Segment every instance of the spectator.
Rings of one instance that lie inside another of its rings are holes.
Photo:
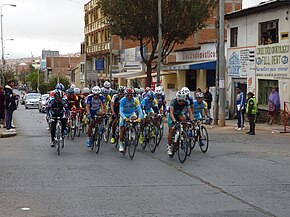
[[[208,113],[210,117],[210,112],[212,101],[212,95],[209,91],[209,88],[207,87],[205,88],[204,97],[204,101],[207,103],[208,107]]]
[[[274,124],[273,123],[280,111],[280,99],[279,94],[276,87],[272,87],[272,90],[268,99],[268,107],[270,118],[268,124],[270,125]]]
[[[12,120],[13,110],[14,112],[17,108],[17,106],[15,100],[15,94],[13,94],[13,92],[12,88],[14,84],[14,82],[13,80],[9,80],[7,85],[6,85],[4,89],[5,98],[5,102],[6,108],[5,108],[6,126],[6,131],[15,131],[12,126]]]
[[[5,115],[4,111],[5,113],[4,104],[4,92],[2,86],[0,86],[0,123],[4,125],[3,126],[4,128],[6,124],[5,123]]]
[[[243,130],[244,126],[244,122],[245,106],[245,99],[244,94],[238,86],[236,89],[237,94],[236,101],[236,102],[237,119],[238,119],[236,130]]]
[[[247,133],[249,135],[255,135],[255,118],[257,110],[257,103],[255,97],[254,99],[254,94],[251,92],[248,93],[247,104],[246,113],[248,116],[249,121],[250,129]]]

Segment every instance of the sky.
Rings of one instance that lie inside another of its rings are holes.
[[[75,53],[80,51],[80,44],[84,39],[84,5],[90,1],[88,0],[0,0],[2,10],[3,38],[5,59],[10,59],[26,57],[36,57],[40,56],[43,49],[48,50],[58,50],[60,54]],[[267,0],[243,0],[243,8],[252,6]],[[12,7],[4,4],[15,4],[17,7]],[[8,39],[14,39],[13,41]]]

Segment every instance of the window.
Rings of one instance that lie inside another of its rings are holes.
[[[235,28],[231,28],[230,31],[230,47],[236,47],[238,46],[237,42],[238,38],[238,27],[233,27]]]
[[[264,23],[259,23],[259,35],[260,39],[259,41],[259,45],[265,45],[275,43],[279,43],[279,39],[278,28],[279,20],[271,20],[273,21],[262,22]]]
[[[259,79],[258,82],[258,86],[259,90],[258,95],[258,103],[261,105],[267,105],[268,103],[268,98],[271,92],[273,86],[278,86],[278,81],[276,80],[263,80]]]

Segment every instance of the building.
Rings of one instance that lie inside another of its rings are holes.
[[[258,106],[260,110],[268,110],[267,103],[270,92],[273,86],[278,87],[281,101],[281,109],[283,109],[283,102],[290,102],[289,81],[290,77],[289,72],[289,33],[290,27],[289,22],[290,0],[271,0],[273,1],[264,2],[256,6],[226,14],[225,18],[228,22],[227,31],[227,42],[228,46],[227,59],[228,85],[228,94],[231,111],[231,115],[235,113],[234,107],[235,93],[235,88],[239,87],[246,92],[253,91],[258,102]]]

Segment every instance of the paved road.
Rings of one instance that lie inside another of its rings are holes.
[[[289,216],[290,210],[290,174],[289,170],[290,156],[289,135],[262,133],[253,137],[230,129],[223,131],[216,128],[209,130],[211,141],[209,151],[206,155],[196,149],[184,164],[180,164],[177,158],[169,159],[166,153],[166,140],[164,139],[155,154],[139,148],[134,159],[124,158],[109,144],[102,144],[101,149],[98,155],[88,149],[84,145],[86,138],[82,137],[67,141],[64,149],[59,157],[50,146],[49,137],[45,123],[45,115],[40,113],[36,110],[26,110],[21,107],[15,114],[15,124],[17,128],[18,136],[0,140],[0,216],[121,216],[183,216],[222,217],[251,216],[255,217],[266,216]],[[30,208],[30,211],[22,211],[21,208]]]

